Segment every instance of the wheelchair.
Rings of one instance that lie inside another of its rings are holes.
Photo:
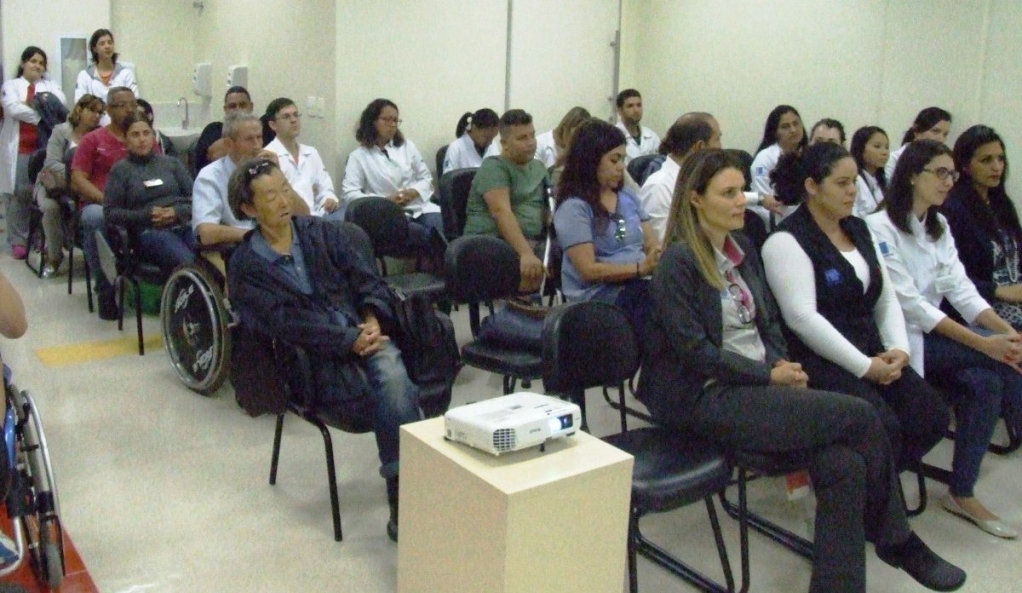
[[[42,424],[36,405],[28,391],[19,391],[9,380],[9,369],[4,366],[4,380],[7,408],[3,431],[9,457],[6,461],[11,467],[11,488],[6,500],[7,512],[11,519],[17,559],[0,569],[0,577],[12,573],[20,567],[27,556],[38,579],[52,589],[57,589],[63,581],[65,568],[64,546],[56,485]]]
[[[209,260],[200,256],[192,263],[181,266],[174,271],[163,286],[160,313],[164,344],[175,372],[186,387],[204,396],[213,396],[228,377],[232,347],[231,330],[237,323],[224,292],[225,282],[221,273]]]

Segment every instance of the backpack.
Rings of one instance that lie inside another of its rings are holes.
[[[405,295],[398,293],[394,308],[396,328],[395,337],[410,379],[420,388],[419,404],[427,418],[437,417],[446,412],[450,404],[454,380],[463,365],[452,321],[447,315],[435,309],[430,298],[422,294]]]

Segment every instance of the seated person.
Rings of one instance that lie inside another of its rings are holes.
[[[295,103],[289,98],[273,99],[267,108],[266,117],[270,127],[277,137],[264,148],[277,154],[281,169],[291,186],[306,203],[313,216],[326,216],[343,221],[344,211],[334,191],[333,182],[317,150],[313,147],[298,143],[298,137],[301,132],[301,116]]]
[[[622,188],[625,164],[625,135],[615,126],[593,118],[579,129],[569,154],[557,193],[557,205],[553,220],[562,253],[562,292],[568,300],[600,300],[618,305],[624,310],[640,334],[649,311],[648,278],[656,269],[662,249],[650,224],[649,219],[633,192]]]
[[[667,231],[668,244],[650,286],[653,305],[643,339],[642,366],[637,396],[647,406],[656,424],[714,441],[730,449],[778,454],[795,453],[809,456],[808,469],[817,495],[811,593],[862,593],[866,591],[865,541],[874,542],[877,556],[886,563],[904,570],[927,588],[952,592],[964,583],[966,574],[931,551],[911,528],[907,520],[887,436],[873,406],[857,398],[806,388],[809,378],[798,363],[788,361],[777,312],[757,254],[738,231],[744,222],[744,178],[741,161],[724,150],[703,150],[684,161]]]
[[[81,225],[83,249],[89,269],[93,271],[94,291],[97,296],[99,318],[106,320],[118,319],[113,287],[100,271],[101,270],[95,236],[95,232],[104,230],[103,204],[105,187],[113,166],[128,155],[126,140],[127,123],[137,110],[137,101],[131,89],[124,87],[116,87],[109,90],[107,110],[110,120],[109,124],[93,131],[83,137],[76,151],[72,164],[72,189],[84,205],[81,212]],[[154,149],[157,154],[161,153],[158,146]]]
[[[533,158],[535,151],[535,134],[531,115],[520,109],[513,109],[504,113],[499,122],[501,155],[486,158],[474,178],[467,203],[464,236],[485,235],[499,237],[513,247],[521,259],[522,292],[533,292],[539,289],[545,270],[542,256],[544,251],[546,205],[545,184],[548,172],[541,162]]]
[[[957,138],[953,151],[955,165],[961,176],[952,188],[941,211],[946,218],[957,248],[959,257],[969,277],[983,298],[989,302],[997,313],[1017,330],[1022,330],[1022,266],[1019,255],[1022,244],[1022,229],[1014,203],[1005,191],[1008,166],[1004,143],[998,133],[988,126],[978,125],[969,128]]]
[[[843,148],[845,147],[846,137],[845,131],[843,125],[837,120],[830,118],[823,118],[812,126],[808,144],[811,145],[822,142],[834,143],[839,145]]]
[[[224,122],[214,121],[207,125],[202,131],[196,145],[195,160],[195,172],[200,171],[211,163],[225,156],[228,152],[224,140]],[[254,107],[248,91],[243,86],[232,86],[225,94],[223,109],[225,119],[233,113],[239,111],[247,113],[252,113]]]
[[[721,148],[721,133],[719,125],[714,117],[708,113],[692,112],[683,115],[670,127],[659,148],[666,156],[663,166],[647,178],[639,193],[641,205],[650,217],[650,224],[658,242],[662,242],[673,197],[677,178],[681,165],[688,156],[705,148]]]
[[[66,173],[68,151],[77,146],[84,136],[99,127],[100,120],[105,110],[104,102],[96,96],[87,94],[80,99],[71,111],[66,122],[58,125],[54,128],[48,141],[44,169],[35,188],[35,198],[43,213],[42,222],[47,251],[47,261],[42,272],[44,279],[54,276],[60,268],[63,258],[64,239],[61,206],[47,189],[42,177],[51,176],[55,194],[66,191],[67,171]]]
[[[796,109],[789,105],[779,105],[771,111],[765,123],[763,136],[751,166],[751,190],[762,196],[777,196],[770,176],[782,154],[802,150],[807,144],[807,139],[800,115]],[[750,203],[750,209],[762,218],[769,230],[797,208],[797,204],[786,202],[784,196],[778,196],[784,203],[765,202],[761,204]]]
[[[936,209],[943,204],[958,174],[950,150],[937,140],[915,140],[902,152],[885,195],[884,209],[865,218],[877,241],[906,319],[912,367],[930,381],[953,387],[945,391],[957,413],[955,449],[948,495],[942,502],[945,509],[977,525],[981,529],[1000,538],[1017,538],[1017,528],[1002,521],[980,502],[974,491],[983,458],[1002,410],[1009,425],[1022,431],[1022,336],[984,300],[966,274],[945,218]],[[968,325],[960,324],[940,309],[942,300],[949,304]]]
[[[918,468],[923,456],[942,439],[948,423],[949,410],[939,394],[909,366],[909,348],[903,315],[892,284],[865,221],[852,215],[858,169],[854,159],[837,143],[810,144],[802,153],[783,154],[774,172],[778,191],[800,193],[803,206],[785,220],[763,245],[762,256],[767,280],[791,334],[788,341],[790,355],[801,363],[808,374],[810,388],[846,394],[864,399],[875,407],[885,427],[898,470]]]
[[[167,136],[155,126],[155,116],[153,107],[149,102],[143,99],[137,99],[137,103],[139,107],[143,112],[150,125],[154,131],[156,143],[160,146],[163,156],[179,157],[178,153],[171,139]]]
[[[536,136],[536,147],[535,158],[541,161],[547,169],[563,166],[563,161],[566,156],[571,132],[575,131],[583,123],[592,117],[589,111],[582,107],[577,106],[570,109],[562,118],[557,126],[553,129]]]
[[[354,200],[372,196],[383,197],[402,206],[409,216],[408,249],[429,257],[435,266],[441,266],[446,245],[443,233],[443,221],[439,205],[430,201],[433,191],[431,174],[414,143],[404,138],[399,128],[401,122],[396,104],[386,99],[375,99],[363,110],[355,137],[361,146],[351,153],[347,161],[342,187],[343,207],[348,208]]]
[[[897,162],[901,155],[913,141],[922,140],[932,140],[942,143],[946,143],[952,124],[952,117],[951,113],[939,107],[931,106],[920,111],[915,118],[911,126],[904,134],[900,147],[891,152],[885,167],[885,175],[888,180],[892,179]]]
[[[494,142],[498,132],[499,117],[492,109],[484,108],[472,113],[467,111],[458,122],[456,128],[456,140],[448,145],[438,177],[446,172],[464,168],[479,168],[485,157],[499,154],[500,145]]]
[[[643,106],[642,97],[639,91],[630,88],[621,91],[616,98],[618,118],[617,128],[624,133],[626,140],[626,151],[625,166],[633,159],[645,155],[657,154],[660,142],[659,137],[650,129],[640,125],[643,115]]]
[[[393,321],[393,294],[372,263],[361,256],[342,227],[314,217],[291,217],[286,179],[272,160],[245,161],[231,178],[229,199],[234,218],[243,222],[254,218],[257,230],[247,233],[231,258],[229,285],[232,303],[255,332],[302,347],[308,351],[319,387],[316,408],[327,419],[345,414],[365,414],[372,418],[381,464],[380,473],[386,480],[390,517],[387,527],[388,536],[396,542],[398,533],[399,426],[421,419],[417,387],[409,378],[399,350],[380,327]]]
[[[175,157],[154,154],[155,133],[147,117],[138,113],[129,118],[126,138],[129,152],[128,157],[114,164],[104,192],[104,216],[108,223],[124,226],[137,235],[139,256],[144,260],[157,264],[165,276],[169,276],[177,266],[194,261],[195,240],[190,226],[191,212],[192,180],[183,163]]]
[[[857,130],[852,137],[850,151],[859,168],[857,183],[858,189],[854,214],[862,219],[878,210],[884,198],[883,193],[886,187],[887,180],[884,168],[890,153],[888,136],[882,128],[875,126],[866,126]]]

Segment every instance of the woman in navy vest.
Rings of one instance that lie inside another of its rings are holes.
[[[904,318],[896,294],[877,253],[875,243],[865,222],[851,215],[856,201],[858,168],[854,159],[842,146],[820,142],[803,151],[782,156],[774,176],[779,191],[798,196],[806,203],[780,225],[780,229],[763,245],[763,258],[767,278],[787,326],[790,353],[805,366],[811,388],[838,392],[865,399],[874,405],[886,428],[899,469],[917,467],[922,457],[942,438],[949,419],[949,409],[940,396],[909,364],[909,345]]]

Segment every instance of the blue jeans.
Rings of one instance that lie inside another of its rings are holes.
[[[85,254],[86,262],[89,267],[94,284],[94,289],[97,294],[112,287],[103,274],[101,269],[95,233],[97,231],[105,233],[103,206],[99,204],[88,204],[81,210],[80,217],[83,249]]]
[[[393,342],[388,342],[383,349],[365,360],[365,369],[372,391],[376,398],[376,410],[374,420],[374,428],[381,464],[380,473],[385,479],[398,475],[399,446],[399,430],[401,425],[423,419],[418,402],[419,388],[410,379],[402,359],[400,351]]]
[[[926,377],[942,382],[956,411],[956,442],[952,465],[952,478],[949,487],[951,494],[958,497],[971,497],[979,474],[980,467],[1003,407],[1018,410],[1022,401],[1022,376],[1009,366],[994,360],[982,353],[941,335],[932,332],[924,336],[924,356]]]
[[[197,245],[194,235],[190,227],[182,225],[164,229],[146,229],[139,235],[139,252],[142,259],[158,265],[165,276],[169,276],[177,266],[194,261]]]

